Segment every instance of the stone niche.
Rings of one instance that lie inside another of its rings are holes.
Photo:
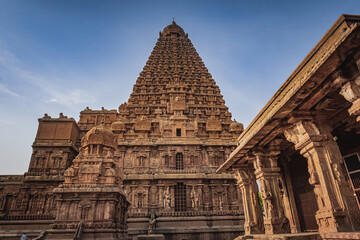
[[[171,107],[173,111],[182,111],[186,110],[186,106],[185,99],[181,96],[177,96],[175,97],[174,97],[172,102],[171,103]]]
[[[207,120],[206,125],[206,131],[211,132],[220,132],[222,130],[221,123],[219,119],[214,117],[211,117]]]
[[[146,117],[142,116],[144,117],[142,117],[136,122],[134,126],[135,130],[135,131],[142,132],[147,132],[151,131],[151,121],[146,119]]]

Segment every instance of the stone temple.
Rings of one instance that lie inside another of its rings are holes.
[[[0,237],[4,239],[18,239],[24,231],[33,239],[157,239],[181,240],[254,239],[313,240],[360,239],[360,16],[342,15],[338,19],[284,83],[245,130],[242,124],[232,120],[219,89],[184,31],[175,22],[164,28],[144,68],[136,82],[128,102],[121,104],[118,110],[92,110],[87,108],[81,112],[79,122],[61,115],[57,119],[46,115],[40,119],[28,171],[23,175],[0,176]]]
[[[143,70],[140,74],[126,103],[121,104],[118,110],[92,110],[88,108],[80,112],[79,123],[61,114],[58,118],[52,118],[46,114],[39,121],[39,125],[28,170],[24,175],[0,176],[0,229],[4,231],[4,238],[18,238],[16,230],[26,231],[29,236],[38,236],[42,230],[41,239],[69,239],[80,236],[86,239],[136,239],[138,235],[156,234],[167,239],[233,239],[242,233],[244,218],[240,191],[231,173],[216,173],[216,169],[227,159],[236,147],[236,140],[244,129],[242,124],[232,120],[219,89],[188,37],[180,26],[173,22],[160,32],[158,40]]]

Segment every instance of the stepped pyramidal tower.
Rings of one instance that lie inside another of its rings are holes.
[[[111,184],[106,189],[122,188],[127,200],[121,195],[116,195],[124,204],[120,205],[125,208],[129,202],[126,219],[128,236],[134,239],[138,235],[151,233],[164,235],[166,239],[233,239],[243,231],[243,212],[241,204],[241,194],[232,174],[224,173],[216,173],[216,169],[227,159],[236,146],[236,141],[243,129],[243,125],[231,120],[231,114],[228,109],[218,87],[184,30],[174,22],[159,33],[159,38],[143,70],[138,77],[128,101],[120,105],[119,110],[92,110],[87,108],[80,113],[79,123],[62,115],[58,118],[52,118],[47,115],[40,119],[38,132],[33,145],[33,151],[28,172],[21,176],[1,176],[0,180],[2,185],[1,219],[7,223],[2,228],[11,228],[11,221],[17,219],[29,224],[31,217],[40,221],[39,223],[32,222],[32,229],[46,229],[47,224],[61,228],[68,228],[67,221],[72,223],[71,228],[77,228],[74,220],[64,220],[67,216],[58,210],[55,203],[62,206],[76,220],[85,222],[81,228],[99,228],[97,219],[90,217],[92,212],[101,212],[102,203],[105,207],[111,196],[102,196],[100,192],[113,190],[93,190],[104,184]],[[91,183],[94,194],[86,201],[86,195],[76,194],[77,188],[83,188],[82,183]],[[123,230],[124,219],[114,217],[106,223],[109,228],[120,225]],[[71,205],[73,201],[82,202],[77,213],[73,213],[76,205]],[[106,144],[102,139],[114,139],[115,145]],[[24,196],[19,202],[18,195]]]

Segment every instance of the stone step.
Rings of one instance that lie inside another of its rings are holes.
[[[261,234],[245,235],[237,237],[235,240],[323,240],[318,232],[309,232],[307,233],[297,233],[277,234],[268,235],[264,234]]]

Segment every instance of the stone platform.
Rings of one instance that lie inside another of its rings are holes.
[[[139,240],[164,240],[165,238],[163,234],[148,234],[146,235],[138,235],[136,239]]]
[[[263,234],[245,235],[237,237],[235,240],[249,240],[247,239],[256,240],[320,240],[322,239],[319,234],[318,232],[311,232],[307,233],[297,233],[277,234],[273,234],[271,235]]]
[[[309,232],[307,233],[296,233],[278,234],[268,235],[264,234],[244,235],[237,237],[235,240],[269,240],[360,240],[360,232],[349,232],[327,233]]]

